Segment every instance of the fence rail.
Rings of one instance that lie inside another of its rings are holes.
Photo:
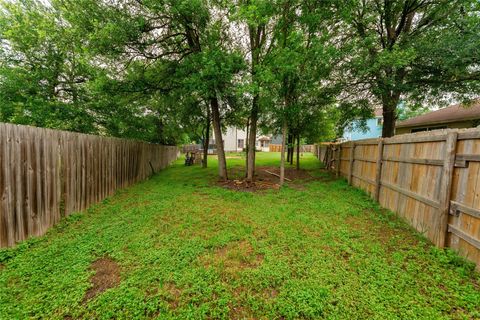
[[[349,184],[364,190],[383,206],[395,212],[402,217],[439,247],[451,247],[465,257],[480,266],[480,129],[462,129],[460,130],[444,130],[396,136],[388,139],[372,139],[346,142],[339,144],[324,144],[316,145],[315,154],[324,164],[327,169],[347,179]]]
[[[313,145],[301,145],[300,148],[300,152],[302,153],[306,153],[308,152],[313,153],[315,149],[315,146]],[[270,144],[269,147],[269,152],[281,152],[281,149],[282,145],[280,144]],[[296,147],[295,150],[296,152]]]
[[[180,149],[182,153],[185,153],[199,150],[203,149],[203,146],[200,144],[189,144],[187,145],[183,145]]]
[[[154,173],[164,168],[178,157],[178,147],[157,145],[139,141],[103,137],[62,131],[0,123],[0,247],[10,246],[29,237],[42,235],[62,218],[74,212],[81,211],[111,195],[116,190],[145,179]]]

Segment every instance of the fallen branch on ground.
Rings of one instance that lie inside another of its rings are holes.
[[[267,170],[263,170],[266,172],[270,174],[275,176],[279,177],[281,176],[277,174],[269,171]],[[285,177],[283,178],[287,181],[290,181],[291,183],[292,180]]]

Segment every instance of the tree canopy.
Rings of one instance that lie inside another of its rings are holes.
[[[0,121],[144,140],[164,144],[179,144],[191,141],[203,142],[206,147],[212,133],[217,145],[220,178],[227,179],[226,164],[221,134],[227,125],[246,127],[248,132],[246,178],[252,179],[255,168],[255,138],[262,131],[306,139],[311,142],[338,137],[352,121],[370,118],[375,107],[382,106],[384,119],[383,136],[392,136],[396,119],[422,112],[428,104],[455,99],[473,99],[480,88],[480,2],[473,0],[401,0],[300,1],[296,0],[63,0],[0,0]]]
[[[468,99],[478,94],[480,79],[480,67],[479,63],[480,51],[480,5],[479,1],[461,0],[442,0],[432,1],[418,0],[386,1],[366,0],[353,0],[344,2],[339,9],[342,13],[341,25],[345,29],[344,38],[349,46],[349,59],[344,62],[339,74],[344,82],[345,92],[349,93],[349,100],[367,99],[372,103],[382,106],[384,122],[382,136],[388,137],[394,134],[398,103],[407,100],[410,104],[422,104],[447,98]]]

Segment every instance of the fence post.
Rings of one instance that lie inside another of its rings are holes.
[[[341,155],[341,144],[338,144],[337,147],[337,151],[336,168],[336,177],[338,178],[340,175]]]
[[[380,195],[381,179],[382,167],[383,161],[382,163],[383,157],[383,138],[380,138],[379,142],[378,143],[377,157],[376,162],[376,170],[375,187],[374,200],[378,202],[379,200]]]
[[[327,145],[325,149],[324,160],[325,167],[327,170],[331,169],[329,167],[330,155],[330,150],[331,148],[329,144],[328,147]]]
[[[350,185],[352,184],[353,168],[354,160],[355,146],[356,148],[355,142],[352,142],[350,155],[349,164],[349,169],[348,184]]]
[[[328,171],[330,169],[329,167],[330,155],[330,151],[331,147],[330,145],[326,145],[325,148],[325,152],[323,158],[324,158],[323,161],[325,165],[325,167]]]
[[[456,148],[458,135],[458,131],[448,132],[445,144],[445,151],[441,182],[441,188],[439,194],[440,210],[439,208],[438,223],[438,241],[437,245],[440,247],[445,247],[448,230],[448,224],[450,200],[452,183],[456,153]]]

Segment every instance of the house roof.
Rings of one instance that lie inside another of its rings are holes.
[[[374,111],[374,116],[378,118],[379,117],[383,117],[383,111],[381,107],[379,108],[375,108]]]
[[[405,127],[410,127],[426,125],[440,124],[461,121],[469,120],[480,119],[480,99],[478,99],[470,106],[464,106],[460,104],[453,105],[445,108],[434,111],[397,123],[396,127],[400,128]]]

